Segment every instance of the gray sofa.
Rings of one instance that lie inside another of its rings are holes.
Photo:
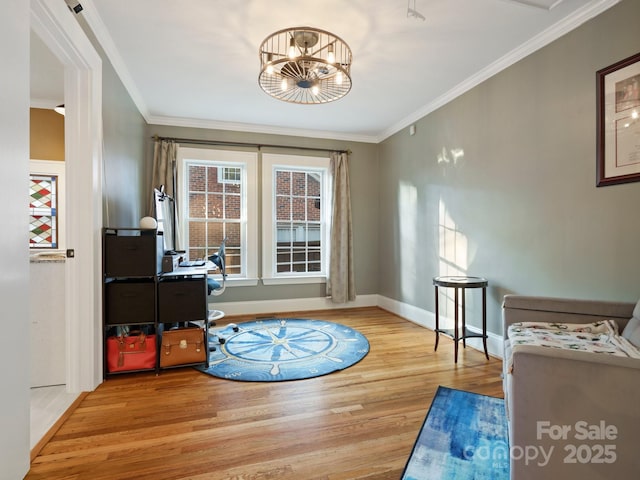
[[[511,345],[508,336],[508,326],[518,322],[590,323],[603,319],[615,319],[623,336],[637,345],[640,334],[640,304],[624,303],[507,295],[503,301],[504,339],[504,393],[509,425],[511,480],[564,479],[640,479],[640,359],[530,345]]]

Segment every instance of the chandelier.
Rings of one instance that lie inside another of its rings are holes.
[[[318,104],[332,102],[345,96],[351,88],[350,70],[352,61],[351,49],[342,39],[326,31],[308,27],[295,27],[281,30],[270,35],[262,42],[259,51],[261,65],[259,77],[260,87],[268,94],[280,100],[302,104]]]

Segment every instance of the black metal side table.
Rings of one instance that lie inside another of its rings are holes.
[[[487,347],[486,304],[486,288],[489,282],[484,278],[480,277],[458,276],[441,276],[432,278],[435,289],[435,328],[436,338],[434,352],[438,348],[439,334],[444,334],[452,338],[454,342],[454,352],[455,363],[457,363],[458,357],[458,343],[461,339],[466,349],[466,338],[482,338],[486,358],[489,359]],[[482,333],[476,333],[471,331],[466,327],[465,302],[465,297],[466,289],[471,289],[474,288],[482,288]],[[453,329],[441,329],[439,323],[439,287],[454,288],[454,301],[455,309]],[[462,317],[461,331],[459,328],[459,290],[461,290],[462,299],[461,303]]]

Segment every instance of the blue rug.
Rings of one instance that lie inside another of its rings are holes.
[[[297,319],[266,319],[238,324],[237,333],[228,327],[215,331],[226,341],[209,354],[209,368],[199,367],[198,369],[206,373],[217,377],[242,381],[280,381],[304,379],[328,374],[352,366],[366,356],[369,350],[369,343],[365,336],[350,327],[335,323],[319,320]]]
[[[503,399],[448,388],[440,386],[429,410],[402,476],[402,480],[509,480],[509,456],[508,431]]]

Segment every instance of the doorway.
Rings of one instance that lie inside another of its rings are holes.
[[[31,29],[64,67],[65,138],[65,172],[67,183],[66,203],[70,206],[84,205],[68,218],[65,230],[67,247],[74,250],[73,258],[67,258],[64,264],[65,383],[64,393],[75,399],[81,392],[93,390],[102,381],[101,314],[101,238],[102,216],[102,126],[101,122],[102,88],[102,74],[101,59],[65,3],[45,0],[31,0]]]

